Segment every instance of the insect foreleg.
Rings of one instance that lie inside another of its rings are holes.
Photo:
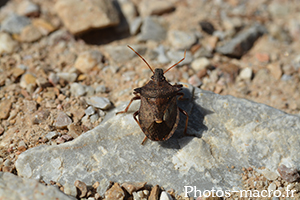
[[[122,113],[126,113],[128,110],[132,102],[135,100],[141,99],[141,97],[136,95],[136,96],[132,98],[128,105],[125,109],[124,111],[117,112],[116,115]]]

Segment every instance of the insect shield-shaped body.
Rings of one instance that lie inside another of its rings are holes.
[[[129,107],[134,100],[141,99],[141,104],[139,110],[134,113],[133,116],[135,120],[138,124],[146,136],[142,142],[143,145],[147,138],[153,141],[164,141],[170,138],[174,133],[177,128],[179,121],[179,111],[186,115],[186,123],[184,133],[185,135],[186,133],[188,121],[188,116],[186,112],[181,109],[177,106],[177,97],[179,94],[182,98],[184,94],[180,92],[182,89],[182,85],[172,85],[168,82],[166,80],[164,76],[165,73],[177,65],[185,59],[185,53],[183,59],[169,68],[165,71],[159,68],[153,70],[143,57],[138,54],[134,49],[129,46],[128,47],[132,50],[140,57],[141,57],[153,73],[150,81],[149,81],[142,87],[134,89],[135,97],[132,98],[129,104],[124,111],[118,112],[117,114],[123,113],[127,112]],[[138,116],[139,119],[135,118]]]

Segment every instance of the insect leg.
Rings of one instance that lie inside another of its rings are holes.
[[[182,88],[184,86],[181,84],[174,83],[176,84],[172,86],[175,87]]]
[[[147,137],[146,135],[141,144],[142,145],[144,145],[145,141],[146,143]]]
[[[186,117],[186,122],[184,132],[185,135],[190,135],[186,133],[188,124],[188,120],[189,118],[187,112],[182,109],[178,107],[179,111],[183,113]]]
[[[132,98],[128,105],[125,109],[124,111],[117,112],[116,115],[122,113],[126,113],[128,111],[129,107],[134,100],[137,100],[141,98],[140,96],[136,96]]]
[[[183,98],[184,94],[185,93],[179,92],[176,94],[181,96],[177,99],[180,100],[188,100],[188,98]]]
[[[133,115],[133,117],[140,127],[143,132],[144,132],[142,129],[142,128],[139,122],[136,117],[139,113],[139,111],[136,111]],[[143,145],[147,139],[147,137],[146,135],[141,144],[142,145]]]

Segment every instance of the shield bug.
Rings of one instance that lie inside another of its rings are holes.
[[[144,58],[132,48],[133,47],[128,46],[131,50],[135,52],[147,65],[153,73],[150,80],[142,87],[134,89],[134,96],[124,111],[118,112],[115,114],[125,113],[127,112],[132,102],[139,99],[141,100],[141,104],[139,110],[134,113],[133,116],[135,120],[138,124],[146,136],[145,137],[142,142],[143,145],[147,138],[153,141],[164,141],[170,138],[174,133],[177,128],[179,121],[179,112],[181,112],[186,116],[186,120],[185,125],[184,134],[186,134],[188,122],[188,114],[183,110],[177,106],[177,97],[182,98],[184,94],[181,91],[183,86],[175,84],[176,85],[171,85],[165,78],[164,74],[184,60],[186,55],[186,51],[184,54],[184,58],[164,71],[160,67],[153,70]]]

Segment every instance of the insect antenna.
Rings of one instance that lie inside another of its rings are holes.
[[[186,49],[184,53],[184,58],[183,58],[178,62],[173,65],[166,70],[165,69],[164,74],[171,69],[180,63],[185,59],[186,55]]]
[[[130,49],[136,53],[147,65],[153,73],[154,75],[154,71],[144,58],[131,47],[132,46],[127,45]]]

